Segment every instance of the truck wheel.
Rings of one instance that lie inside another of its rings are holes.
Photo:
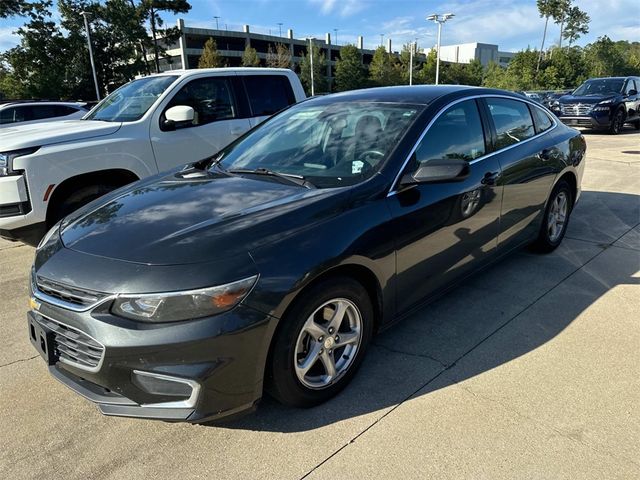
[[[614,115],[611,124],[609,128],[609,134],[615,135],[619,133],[623,128],[625,120],[625,114],[622,109],[618,109]]]
[[[100,184],[96,185],[89,185],[78,189],[54,205],[51,213],[46,220],[49,227],[53,225],[59,220],[95,199],[104,195],[118,187],[114,185]]]
[[[640,130],[640,120],[636,120],[633,124],[635,129],[638,130]]]

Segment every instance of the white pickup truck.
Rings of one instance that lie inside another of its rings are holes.
[[[172,71],[135,80],[113,92],[81,119],[4,128],[0,133],[0,237],[36,244],[47,229],[65,215],[94,199],[116,188],[161,171],[209,157],[274,113],[306,97],[296,73],[286,69],[248,68],[222,68]]]

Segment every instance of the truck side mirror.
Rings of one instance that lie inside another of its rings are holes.
[[[195,117],[195,111],[191,106],[178,105],[170,108],[165,112],[164,116],[165,118],[162,123],[163,130],[175,130],[176,128],[185,127],[191,125]]]

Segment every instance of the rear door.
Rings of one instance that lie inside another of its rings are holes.
[[[233,87],[232,76],[210,76],[195,78],[182,85],[174,96],[162,106],[159,114],[152,117],[150,128],[150,138],[159,171],[166,170],[178,165],[203,159],[216,153],[250,128],[249,118],[243,118],[238,108],[237,95]],[[168,130],[164,125],[164,112],[171,107],[180,105],[189,106],[195,110],[195,118],[191,124],[181,126],[173,130]]]
[[[540,219],[556,173],[554,159],[561,155],[556,146],[549,142],[549,132],[554,124],[552,119],[540,108],[530,103],[511,98],[497,97],[489,97],[482,100],[492,124],[491,126],[495,152],[494,157],[498,159],[502,169],[501,184],[503,188],[503,196],[500,226],[499,249],[515,247],[536,236]],[[533,113],[537,119],[535,123]]]
[[[403,173],[412,173],[422,164],[433,160],[462,159],[469,163],[469,175],[462,180],[417,185],[389,193],[388,203],[392,213],[396,246],[397,278],[397,312],[402,313],[453,281],[486,263],[496,251],[502,193],[499,185],[500,167],[495,156],[487,155],[489,150],[485,138],[486,120],[483,124],[477,100],[470,99],[451,105],[434,121],[416,147]]]
[[[625,105],[627,112],[627,120],[632,121],[640,118],[640,96],[638,93],[638,88],[640,88],[639,81],[631,78],[627,80],[627,83],[624,90],[625,101]]]

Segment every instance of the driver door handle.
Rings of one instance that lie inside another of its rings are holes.
[[[231,127],[230,132],[232,135],[237,136],[242,135],[240,134],[244,133],[244,129],[241,127]]]
[[[481,182],[483,185],[492,186],[496,185],[496,182],[499,176],[499,172],[487,172],[482,179]]]
[[[544,149],[538,154],[538,158],[541,160],[546,161],[550,160],[551,156],[551,151],[548,149]]]

